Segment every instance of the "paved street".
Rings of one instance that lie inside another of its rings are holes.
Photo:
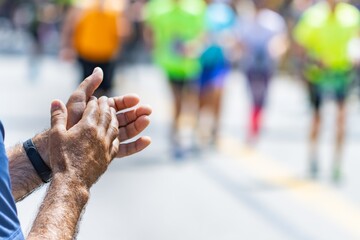
[[[262,138],[257,146],[251,148],[244,145],[245,131],[247,126],[248,98],[245,83],[240,73],[232,73],[227,80],[226,95],[223,100],[223,116],[221,124],[221,143],[217,151],[211,150],[190,154],[182,161],[172,159],[169,148],[168,133],[171,117],[171,97],[168,86],[162,74],[154,67],[142,65],[118,70],[115,93],[120,94],[133,92],[142,96],[142,102],[153,106],[152,124],[144,134],[151,136],[153,142],[150,147],[138,155],[114,161],[108,171],[92,189],[90,201],[82,218],[78,239],[167,240],[235,240],[241,239],[262,240],[317,240],[360,239],[360,176],[358,172],[360,168],[360,105],[355,95],[349,98],[347,138],[344,160],[344,178],[341,184],[335,185],[331,182],[330,173],[335,131],[335,108],[331,102],[326,104],[323,113],[325,117],[321,138],[321,172],[317,182],[307,178],[307,141],[310,113],[306,94],[301,83],[280,75],[272,83]],[[0,90],[0,117],[6,128],[6,145],[9,146],[22,141],[48,127],[50,102],[55,98],[66,100],[76,86],[79,74],[75,66],[48,57],[40,61],[38,73],[29,71],[29,59],[14,55],[0,56],[0,76],[2,84]],[[46,189],[45,186],[17,205],[24,232],[27,233]]]

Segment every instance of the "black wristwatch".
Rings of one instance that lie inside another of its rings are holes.
[[[52,172],[50,168],[46,165],[33,142],[31,138],[23,143],[23,146],[28,157],[33,166],[37,173],[44,183],[48,183],[51,180],[52,176]]]

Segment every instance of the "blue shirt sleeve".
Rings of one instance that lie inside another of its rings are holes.
[[[0,120],[0,239],[11,240],[23,240],[24,238],[23,234],[20,227],[20,223],[17,214],[16,206],[11,191],[11,186],[9,172],[8,157],[7,159],[4,143],[4,130],[2,124]]]

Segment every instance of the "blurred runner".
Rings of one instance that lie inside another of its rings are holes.
[[[122,51],[118,62],[126,66],[141,63],[149,62],[149,55],[145,46],[144,41],[144,9],[148,0],[131,0],[128,5],[126,13],[127,16],[132,29],[131,34],[124,43],[124,47]]]
[[[201,0],[151,0],[146,7],[146,22],[148,25],[145,36],[147,43],[152,49],[154,60],[164,71],[169,81],[174,99],[174,117],[172,126],[171,137],[175,157],[182,157],[184,152],[181,146],[180,133],[180,125],[181,115],[185,116],[182,111],[185,110],[191,111],[189,116],[195,118],[195,109],[197,109],[197,97],[196,82],[200,72],[200,66],[199,57],[201,46],[200,38],[204,30],[204,20],[205,3]]]
[[[201,143],[208,143],[213,146],[216,144],[218,137],[221,105],[221,101],[225,79],[230,69],[230,64],[228,61],[228,53],[234,41],[233,29],[236,17],[234,12],[226,0],[220,1],[221,0],[214,1],[208,0],[209,3],[207,9],[205,17],[206,31],[205,40],[204,44],[205,48],[200,58],[202,70],[199,80],[200,93],[199,96],[199,113],[198,126],[201,140]],[[210,114],[210,124],[203,124],[205,119],[202,119],[202,113],[207,109]]]
[[[358,37],[353,40],[352,41],[350,49],[350,52],[354,61],[355,65],[355,68],[356,78],[354,82],[354,85],[355,93],[357,93],[360,98],[360,33],[359,31]],[[360,2],[355,0],[350,2],[353,4],[360,12]]]
[[[298,51],[299,53],[298,47],[292,36],[291,31],[292,31],[304,12],[313,5],[315,0],[294,0],[292,1],[286,1],[289,3],[284,3],[281,8],[283,13],[282,15],[285,19],[289,33],[288,32],[289,44],[290,46],[284,58],[281,63],[281,68],[285,70],[289,74],[297,76],[301,76],[301,66],[302,62],[299,58]]]
[[[345,134],[345,101],[351,80],[352,66],[349,56],[349,44],[359,31],[360,15],[358,10],[354,7],[346,3],[334,0],[328,0],[319,2],[305,12],[294,30],[294,36],[297,42],[304,48],[306,57],[305,61],[304,76],[308,82],[310,97],[314,110],[311,130],[310,143],[310,155],[309,170],[312,177],[316,177],[318,172],[318,163],[317,144],[319,132],[321,125],[320,107],[323,101],[325,95],[331,94],[335,97],[337,104],[337,122],[336,143],[332,171],[332,177],[335,182],[341,179],[341,159]]]
[[[123,12],[126,6],[125,0],[78,0],[68,12],[64,22],[62,34],[62,44],[60,53],[61,57],[67,60],[73,59],[76,55],[82,70],[82,75],[81,79],[84,79],[91,74],[95,67],[101,67],[104,72],[104,78],[99,88],[95,93],[96,96],[111,95],[113,84],[116,57],[120,49],[123,38],[127,36],[129,32],[129,27]]]
[[[239,40],[243,50],[242,66],[247,79],[252,101],[252,107],[250,117],[250,125],[247,137],[247,143],[252,144],[256,142],[260,131],[261,120],[263,109],[267,95],[270,80],[277,68],[277,63],[281,56],[286,52],[287,48],[286,25],[284,19],[277,13],[269,9],[265,8],[266,0],[254,0],[254,4],[255,10],[253,15],[239,19]]]
[[[31,2],[31,11],[33,14],[28,29],[33,41],[29,56],[29,79],[32,81],[36,81],[39,76],[41,65],[42,57],[46,50],[53,49],[57,49],[59,36],[58,35],[58,25],[61,19],[62,10],[62,6],[58,3],[49,2],[41,0]],[[27,16],[25,14],[20,12],[19,14]]]

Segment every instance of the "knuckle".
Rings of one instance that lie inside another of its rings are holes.
[[[61,132],[60,127],[56,126],[54,128],[53,126],[50,130],[50,134],[52,138],[53,137],[57,138],[61,136]]]
[[[98,128],[94,122],[90,121],[89,121],[87,129],[91,134],[96,135],[97,135],[98,131]]]
[[[99,137],[99,143],[98,143],[100,147],[100,148],[104,150],[108,148],[108,144],[105,138]]]
[[[107,121],[111,121],[111,120],[113,116],[108,108],[104,113],[104,116]]]
[[[93,123],[95,122],[89,119],[87,119],[84,124],[82,128],[84,132],[88,132],[89,134],[96,133],[98,129],[95,123]]]
[[[95,146],[99,147],[100,145],[98,144],[102,142],[101,139],[98,129],[94,126],[88,126],[83,132],[82,134],[88,142]]]
[[[117,136],[119,134],[119,130],[118,127],[117,127],[113,125],[111,125],[109,130],[110,130],[113,136]]]
[[[88,76],[82,81],[82,85],[88,85],[91,81],[93,78],[91,74],[90,76]]]
[[[106,96],[101,96],[99,99],[99,101],[106,103],[107,103],[108,99]]]
[[[70,103],[82,102],[84,99],[84,93],[78,90],[77,90],[70,96],[69,100],[69,104]]]
[[[51,120],[53,124],[56,124],[58,120],[61,120],[63,118],[61,114],[63,113],[59,110],[57,110],[55,111],[51,114],[51,118],[52,118]]]

